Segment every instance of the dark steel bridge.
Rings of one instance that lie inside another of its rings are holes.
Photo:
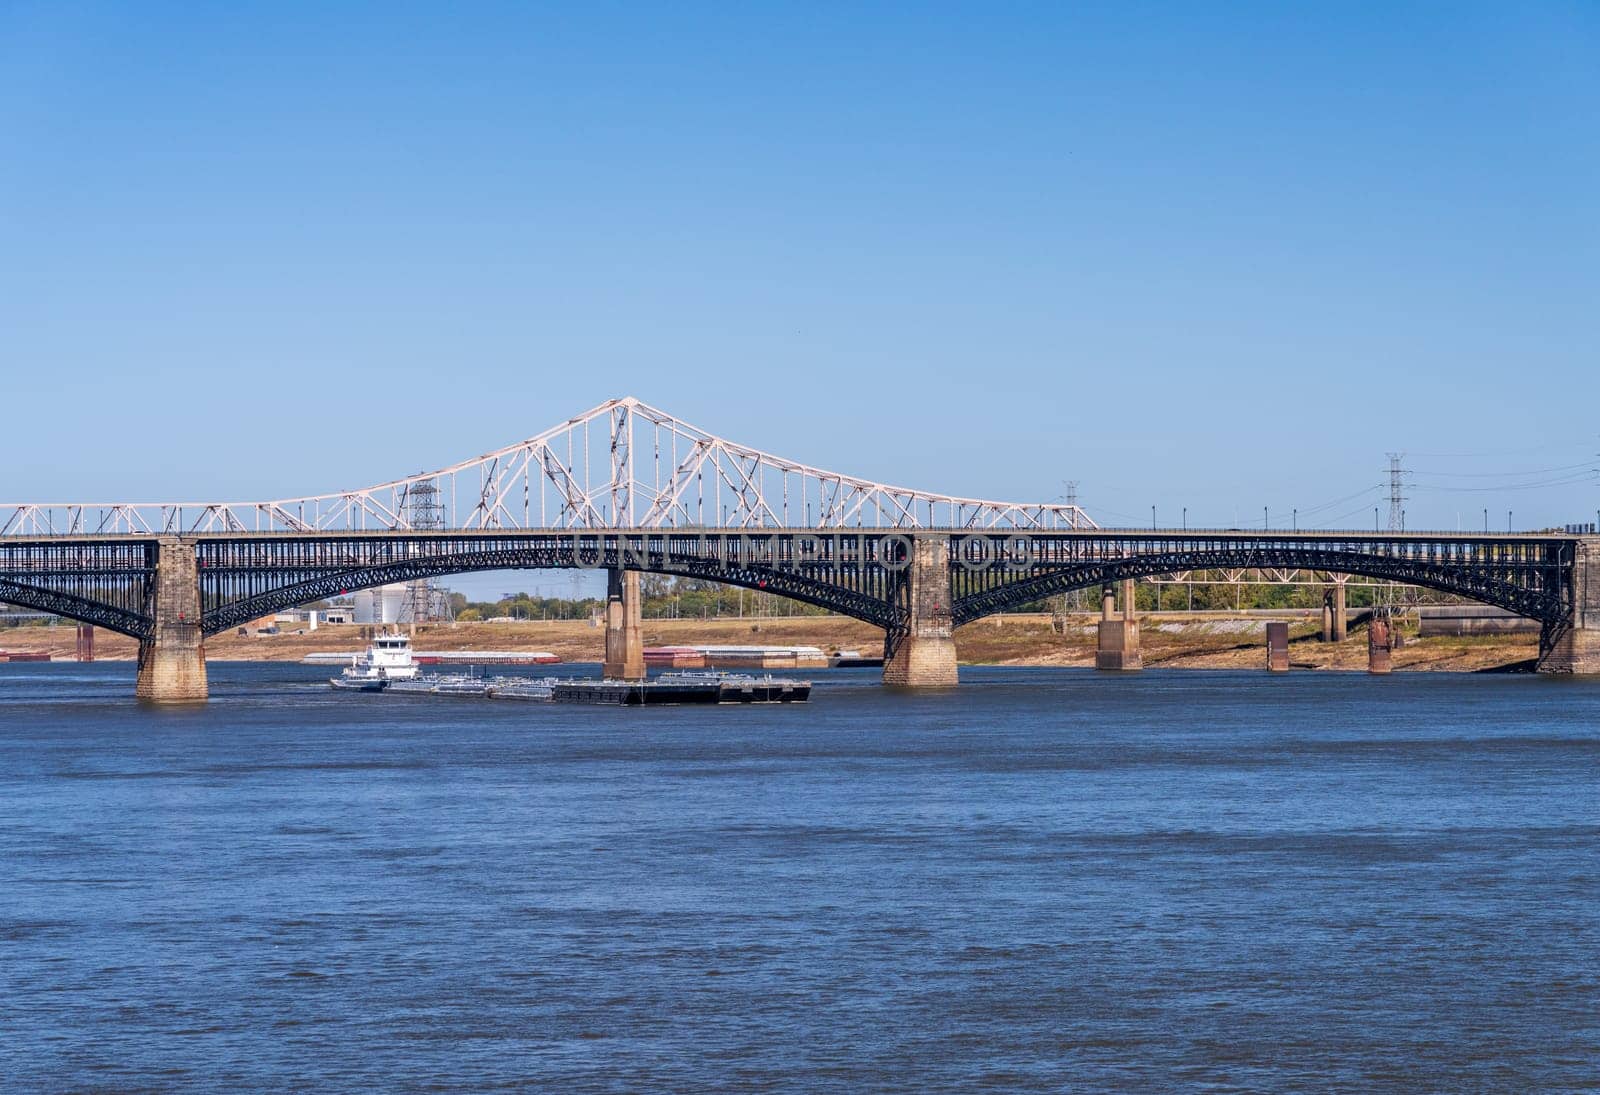
[[[139,693],[157,699],[205,696],[203,638],[285,608],[373,586],[473,571],[525,568],[606,569],[611,602],[636,605],[626,574],[645,571],[699,578],[776,593],[869,622],[886,631],[886,681],[934,685],[956,680],[953,627],[1066,591],[1143,577],[1211,570],[1287,570],[1391,580],[1456,594],[1541,621],[1543,668],[1600,673],[1600,582],[1588,582],[1590,554],[1600,557],[1600,537],[1550,535],[1101,529],[1075,504],[1007,502],[943,495],[842,475],[730,442],[632,398],[611,400],[536,436],[452,466],[356,490],[256,503],[0,503],[0,601],[72,618],[141,639]]]
[[[1557,630],[1573,618],[1575,562],[1582,537],[1560,535],[1371,534],[1346,532],[1132,531],[1101,530],[997,533],[955,529],[845,532],[728,529],[579,531],[555,530],[418,532],[218,533],[166,539],[193,553],[199,588],[199,629],[208,636],[293,606],[383,584],[476,571],[525,568],[628,569],[705,579],[780,594],[894,631],[907,626],[913,543],[931,539],[947,543],[948,611],[955,626],[1061,593],[1129,579],[1201,570],[1292,569],[1376,578],[1425,587],[1501,607]],[[152,638],[157,622],[153,603],[163,538],[130,534],[0,538],[0,601],[83,621],[142,639]]]

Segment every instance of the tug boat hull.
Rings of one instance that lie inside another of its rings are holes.
[[[380,692],[385,690],[390,682],[385,679],[379,678],[337,677],[329,680],[330,686],[336,690],[360,692]]]

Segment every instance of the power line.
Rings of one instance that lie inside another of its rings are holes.
[[[1311,515],[1343,504],[1363,496],[1383,489],[1382,484],[1373,484],[1349,495],[1310,507],[1300,508],[1301,515]]]
[[[1128,528],[1138,524],[1142,524],[1144,518],[1115,510],[1097,504],[1086,508],[1090,509],[1094,514],[1102,514],[1123,519],[1129,522]]]
[[[1524,454],[1582,447],[1586,448],[1593,444],[1592,440],[1569,440],[1524,447],[1469,453],[1411,452],[1413,456],[1441,459],[1490,459]]]
[[[1357,508],[1327,519],[1329,528],[1338,528],[1340,522],[1360,514],[1364,514],[1368,507],[1364,504]]]
[[[1411,474],[1435,477],[1462,478],[1512,478],[1571,471],[1579,469],[1595,470],[1595,461],[1590,461],[1582,463],[1510,472],[1466,472],[1416,471]]]
[[[1582,473],[1522,483],[1497,484],[1481,486],[1458,486],[1424,485],[1421,489],[1429,493],[1469,493],[1518,491],[1600,481],[1600,469],[1591,469]]]

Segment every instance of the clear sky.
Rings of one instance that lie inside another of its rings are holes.
[[[1583,4],[1156,4],[96,4],[0,3],[0,501],[276,497],[350,487],[445,463],[529,435],[609,397],[634,394],[717,433],[829,468],[946,492],[1030,501],[1058,497],[1067,478],[1102,523],[1178,523],[1287,523],[1292,508],[1368,528],[1388,450],[1407,452],[1410,527],[1505,527],[1595,519],[1600,487],[1589,474],[1600,442],[1600,5]]]

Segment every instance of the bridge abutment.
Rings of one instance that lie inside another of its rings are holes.
[[[603,678],[617,680],[640,680],[646,676],[642,638],[640,576],[638,571],[613,569],[608,572],[608,587],[605,614],[605,654],[602,670]]]
[[[150,590],[147,610],[153,621],[153,633],[139,644],[135,695],[139,700],[160,703],[201,702],[209,697],[201,618],[201,606],[195,546],[176,537],[164,537],[159,541],[157,568]]]
[[[1095,669],[1109,671],[1134,671],[1142,669],[1142,656],[1138,623],[1135,611],[1135,582],[1129,579],[1121,582],[1122,599],[1121,616],[1117,619],[1115,586],[1109,584],[1103,587],[1103,610],[1098,629]]]
[[[948,537],[919,536],[911,541],[908,571],[910,616],[904,634],[889,634],[886,645],[890,648],[884,665],[883,680],[886,685],[905,687],[954,687],[958,682],[956,651],[953,639],[952,590],[950,574],[950,546]]]
[[[1537,672],[1547,675],[1600,675],[1600,537],[1585,537],[1575,542],[1571,577],[1572,587],[1572,617],[1570,622],[1559,624],[1546,623],[1542,631]]]

